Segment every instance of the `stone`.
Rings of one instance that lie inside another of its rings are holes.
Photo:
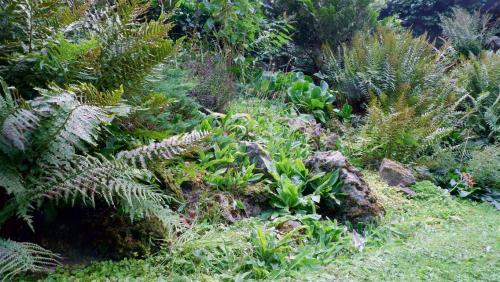
[[[254,164],[255,164],[255,168],[259,169],[260,171],[267,172],[271,169],[271,166],[272,162],[270,157],[266,150],[262,147],[259,143],[255,142],[242,141],[241,143],[245,146],[247,153],[249,156],[250,161]]]
[[[379,175],[389,186],[409,187],[415,184],[416,180],[411,170],[407,168],[402,164],[396,161],[388,159],[384,159],[381,164],[379,170]]]
[[[278,225],[277,228],[282,234],[284,234],[288,233],[294,229],[301,226],[302,224],[298,221],[292,220],[288,220]]]
[[[407,187],[395,187],[399,190],[398,191],[410,197],[412,197],[416,196],[416,192],[411,189]]]
[[[314,173],[325,172],[330,172],[339,169],[340,173],[340,178],[342,182],[341,192],[340,205],[334,209],[322,211],[324,214],[343,220],[347,220],[352,222],[371,221],[384,213],[384,209],[372,192],[363,177],[362,173],[348,162],[347,158],[337,151],[328,151],[324,152],[317,152],[305,161],[306,166]]]
[[[487,43],[487,46],[493,50],[495,52],[499,50],[500,50],[500,37],[496,36],[493,36],[489,38],[486,43]]]
[[[307,135],[311,138],[315,139],[320,137],[320,136],[323,131],[323,127],[322,129],[321,124],[317,123],[314,119],[308,119],[300,117],[296,117],[298,118],[292,118],[288,120],[288,124],[290,128],[297,130]]]
[[[327,135],[323,138],[323,142],[326,149],[331,150],[336,148],[337,147],[337,143],[340,138],[340,137],[338,134],[334,133],[332,134]]]

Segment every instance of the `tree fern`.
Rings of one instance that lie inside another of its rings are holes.
[[[0,239],[0,277],[5,281],[10,279],[19,273],[28,271],[43,272],[49,271],[59,265],[58,261],[59,256],[35,244],[29,243],[17,242],[9,240]]]

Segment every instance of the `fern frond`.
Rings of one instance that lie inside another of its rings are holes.
[[[102,131],[102,125],[107,124],[112,121],[113,117],[103,108],[95,106],[83,104],[78,101],[76,95],[68,91],[56,96],[46,94],[51,92],[42,91],[45,96],[36,99],[31,102],[33,109],[43,121],[35,137],[34,143],[36,151],[41,157],[42,162],[54,163],[63,160],[71,159],[74,154],[76,149],[83,151],[87,150],[88,146],[95,146],[100,134]],[[52,89],[52,91],[57,90],[61,89]]]
[[[61,258],[59,256],[35,244],[2,239],[0,237],[0,275],[4,280],[8,280],[20,273],[28,271],[41,272],[47,272],[52,270],[57,266],[61,264],[57,261]]]
[[[24,150],[31,131],[38,125],[39,119],[32,111],[21,108],[21,107],[10,88],[7,85],[4,80],[0,76],[0,84],[3,93],[0,94],[0,150],[7,154],[10,154],[13,147],[19,150]]]
[[[137,207],[143,214],[148,215],[154,214],[154,210],[148,209],[148,206],[154,207],[163,206],[165,202],[165,197],[154,185],[142,184],[152,177],[149,171],[134,168],[122,161],[116,160],[109,160],[103,157],[79,156],[64,166],[56,166],[48,167],[47,171],[36,180],[38,184],[35,190],[38,195],[49,198],[56,199],[63,199],[67,201],[73,201],[80,199],[85,203],[95,205],[95,198],[102,198],[110,206],[115,207],[117,200],[123,201],[132,208]]]
[[[9,161],[0,154],[0,188],[5,188],[8,195],[13,194],[15,195],[24,192],[25,188],[23,179],[21,175]]]
[[[184,135],[171,137],[163,141],[154,143],[150,145],[143,146],[133,150],[120,152],[117,156],[117,159],[139,164],[143,167],[146,167],[147,162],[155,160],[165,160],[172,159],[187,150],[196,145],[209,134],[209,132],[203,131],[194,131]]]

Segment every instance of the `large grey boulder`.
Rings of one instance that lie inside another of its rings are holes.
[[[340,198],[341,204],[333,210],[324,212],[327,214],[342,220],[347,220],[355,222],[362,221],[368,221],[373,219],[384,213],[384,209],[373,194],[368,185],[363,178],[363,176],[359,170],[349,164],[347,158],[337,151],[328,151],[324,152],[317,152],[305,161],[306,166],[313,172],[331,172],[340,169],[340,178],[343,184],[341,188],[342,197]]]
[[[384,159],[381,164],[379,170],[379,174],[382,179],[390,186],[403,187],[409,187],[415,184],[416,180],[411,170],[407,168],[402,164],[396,161],[388,159]]]

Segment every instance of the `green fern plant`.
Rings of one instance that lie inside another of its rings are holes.
[[[500,54],[491,52],[483,52],[477,57],[473,57],[463,62],[462,65],[451,74],[451,78],[457,81],[458,90],[456,91],[460,98],[456,103],[456,109],[463,110],[464,114],[462,119],[468,128],[472,129],[476,136],[481,139],[494,143],[499,139],[500,133]]]
[[[425,111],[421,115],[417,109],[424,106],[419,105],[411,106],[407,105],[403,96],[401,96],[394,106],[389,112],[385,112],[377,99],[373,99],[369,106],[365,124],[361,128],[360,134],[353,137],[350,146],[352,150],[351,154],[364,165],[371,166],[375,166],[384,158],[389,158],[406,163],[414,161],[421,156],[426,153],[426,150],[437,144],[446,136],[450,133],[452,129],[448,120],[452,114],[443,106],[424,107]]]
[[[329,83],[336,86],[343,99],[351,105],[362,105],[368,102],[371,94],[378,97],[386,110],[396,103],[400,96],[404,96],[411,105],[424,98],[432,97],[428,92],[435,92],[437,85],[442,77],[445,66],[441,56],[427,40],[425,36],[414,38],[409,31],[401,33],[395,31],[387,27],[380,27],[373,34],[367,33],[359,33],[355,35],[350,46],[344,45],[340,56],[336,56],[331,50],[324,51],[328,60],[324,70]]]
[[[48,272],[60,264],[58,262],[59,256],[35,244],[29,243],[16,242],[11,240],[5,240],[0,238],[0,278],[4,281],[8,281],[19,273],[28,271],[41,272]]]

